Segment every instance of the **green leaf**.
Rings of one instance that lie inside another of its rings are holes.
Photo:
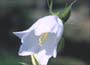
[[[57,15],[63,20],[64,24],[68,19],[70,17],[71,11],[73,4],[77,1],[75,0],[70,4],[70,5],[65,7],[63,12],[61,14],[61,12]]]

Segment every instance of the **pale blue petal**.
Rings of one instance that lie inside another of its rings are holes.
[[[37,21],[38,23],[37,27],[35,29],[35,35],[39,35],[38,36],[42,34],[43,33],[48,32],[52,32],[53,29],[56,25],[57,27],[58,21],[57,20],[57,16],[46,16],[42,18],[41,18]]]
[[[58,25],[57,34],[56,32],[58,40],[59,42],[63,34],[64,26],[62,21],[57,17]]]
[[[34,31],[31,31],[31,32],[24,36],[21,40],[22,42],[23,40],[21,47],[20,45],[19,55],[24,56],[31,55],[35,53],[39,53],[38,52],[40,49],[39,50],[40,46],[38,44],[38,38],[39,37],[35,36]]]
[[[52,56],[51,55],[47,55],[46,52],[48,51],[45,50],[40,51],[37,55],[37,58],[40,64],[41,65],[47,65],[47,64],[49,60]]]
[[[21,38],[27,33],[22,31],[21,31],[19,32],[13,32],[13,34],[20,38]]]
[[[56,53],[57,55],[56,51],[58,43],[56,34],[54,33],[49,33],[48,35],[48,39],[42,47],[42,51],[44,49],[46,51],[46,55],[52,55],[50,56],[56,57]]]
[[[39,22],[35,22],[32,26],[27,29],[23,31],[13,32],[13,34],[19,37],[20,38],[21,38],[25,35],[29,33],[37,27],[38,23]]]

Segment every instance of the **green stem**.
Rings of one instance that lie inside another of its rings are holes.
[[[52,14],[53,13],[52,10],[53,4],[53,0],[47,0],[47,2],[49,9],[49,13]]]
[[[51,14],[52,12],[53,0],[50,1],[49,11]]]

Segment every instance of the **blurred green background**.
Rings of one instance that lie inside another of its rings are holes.
[[[30,57],[22,57],[18,56],[18,51],[21,43],[19,39],[14,35],[11,33],[14,31],[20,31],[24,30],[28,28],[38,19],[43,16],[49,15],[48,14],[48,8],[47,1],[45,0],[0,0],[0,65],[22,65],[20,64],[24,62],[28,64],[28,65],[32,62],[30,62]],[[70,18],[68,20],[65,24],[64,34],[65,42],[64,47],[60,52],[59,50],[58,55],[56,59],[51,59],[48,65],[90,65],[90,8],[90,4],[89,0],[77,0],[77,2],[73,5]],[[54,0],[54,4],[53,9],[55,11],[62,11],[64,9],[66,2],[69,4],[74,0]]]

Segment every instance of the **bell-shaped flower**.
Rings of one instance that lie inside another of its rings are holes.
[[[19,54],[21,56],[25,56],[32,55],[36,54],[37,55],[37,59],[40,64],[41,65],[47,65],[48,61],[52,56],[55,57],[56,57],[57,53],[57,47],[58,43],[62,36],[63,32],[63,24],[61,20],[58,16],[50,15],[51,16],[46,16],[41,18],[34,23],[30,28],[24,31],[16,32],[12,32],[21,39],[21,43],[22,43],[20,47]]]

